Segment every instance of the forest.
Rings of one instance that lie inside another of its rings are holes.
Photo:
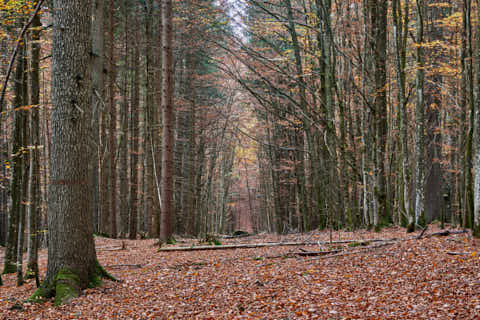
[[[0,0],[0,301],[0,319],[478,319],[480,312],[480,44],[480,0],[35,0]]]

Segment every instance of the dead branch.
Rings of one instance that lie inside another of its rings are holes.
[[[390,239],[370,239],[350,240],[328,241],[312,241],[304,242],[306,241],[294,242],[256,243],[246,244],[215,245],[201,246],[179,247],[172,247],[162,248],[158,249],[158,252],[190,251],[215,250],[239,249],[246,248],[272,247],[279,246],[307,246],[340,244],[353,243],[384,242],[399,241],[403,241],[415,239],[416,238],[392,238]]]
[[[428,238],[436,236],[447,236],[455,234],[461,234],[470,232],[467,230],[460,230],[454,231],[447,230],[443,231],[429,234],[426,236]]]
[[[423,228],[422,232],[420,234],[417,238],[417,239],[421,239],[425,232],[428,228],[428,225],[426,225],[425,228]]]
[[[471,255],[471,253],[465,252],[447,252],[448,255]]]
[[[293,253],[294,254],[300,256],[323,256],[333,254],[334,254],[344,251],[342,250],[332,250],[328,251],[304,251]]]
[[[126,247],[122,246],[123,247],[104,247],[96,248],[97,251],[119,251],[126,250]]]
[[[111,265],[105,267],[107,268],[141,268],[144,266],[140,264],[120,264],[118,265]]]

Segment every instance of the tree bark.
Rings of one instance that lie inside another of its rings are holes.
[[[114,54],[114,9],[114,0],[110,0],[109,17],[109,81],[108,85],[109,89],[110,124],[109,135],[109,172],[110,190],[109,188],[110,196],[110,236],[116,239],[117,235],[117,190],[116,158],[116,150],[117,140],[116,136],[117,126],[117,108],[115,99],[116,89],[115,91],[116,68]]]
[[[92,180],[91,164],[95,150],[92,144],[92,103],[91,94],[92,90],[91,73],[91,28],[91,0],[53,0],[53,7],[52,82],[52,143],[50,157],[50,176],[48,228],[49,247],[47,273],[42,285],[30,299],[36,302],[55,295],[55,305],[67,303],[79,295],[81,290],[89,286],[98,285],[100,277],[107,274],[97,262],[93,237],[92,200],[91,184]]]
[[[173,114],[173,92],[174,88],[173,69],[173,54],[172,50],[173,40],[172,17],[172,0],[162,0],[162,7],[163,39],[162,43],[163,47],[162,64],[163,84],[162,88],[163,92],[162,97],[163,121],[162,150],[162,184],[161,182],[163,201],[160,225],[160,241],[166,242],[171,238],[173,230],[171,229],[174,208],[173,207],[173,149],[174,145],[173,132],[174,115]]]
[[[100,146],[99,131],[99,122],[100,114],[103,114],[104,104],[104,23],[105,1],[101,0],[93,0],[92,23],[92,87],[92,102],[93,112],[92,119],[93,141],[95,149],[93,165],[93,186],[92,191],[93,199],[92,206],[94,218],[94,228],[95,232],[106,231],[101,229],[106,222],[101,220],[102,214],[106,216],[100,209],[100,203],[101,195],[105,194],[105,191],[100,191],[99,168],[105,168],[100,165],[100,161],[103,157],[103,151]]]
[[[26,278],[34,278],[38,281],[38,257],[39,235],[38,221],[41,213],[40,208],[40,156],[39,152],[40,140],[39,115],[38,107],[40,102],[40,70],[39,66],[40,54],[40,30],[37,29],[41,26],[40,16],[37,16],[32,23],[31,44],[31,59],[30,82],[30,103],[33,107],[30,112],[30,125],[29,144],[32,148],[30,152],[30,164],[28,192],[29,203],[28,208],[28,218],[27,261],[27,267],[25,275]]]
[[[417,98],[416,113],[415,117],[416,123],[415,154],[416,177],[415,186],[415,219],[414,224],[409,225],[409,231],[413,231],[415,228],[415,224],[418,224],[424,217],[424,146],[424,92],[424,78],[425,74],[424,65],[424,50],[422,46],[424,41],[423,34],[424,29],[423,25],[424,11],[424,0],[416,0],[417,12],[417,35],[416,42],[417,46],[416,57],[417,68],[416,75],[416,84]]]

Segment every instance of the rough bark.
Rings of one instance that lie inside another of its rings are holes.
[[[91,127],[92,107],[91,94],[92,90],[90,53],[91,49],[90,27],[91,15],[89,0],[54,0],[53,9],[52,82],[52,141],[50,157],[50,182],[48,206],[48,231],[49,244],[47,273],[42,285],[31,298],[32,301],[39,301],[55,295],[55,305],[67,303],[79,295],[82,289],[99,284],[100,277],[107,275],[97,262],[93,236],[91,183],[92,185],[91,163],[95,149],[92,145],[92,132]]]

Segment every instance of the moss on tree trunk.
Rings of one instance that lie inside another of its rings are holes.
[[[17,269],[15,264],[10,261],[5,260],[3,274],[9,274],[16,273]]]
[[[48,299],[55,297],[54,303],[56,307],[70,302],[81,294],[82,289],[87,287],[91,288],[96,287],[101,285],[102,279],[106,279],[114,281],[119,281],[110,274],[97,262],[97,265],[94,273],[90,275],[88,285],[83,284],[77,273],[73,270],[65,268],[62,269],[55,275],[54,280],[50,282],[44,281],[41,287],[37,289],[33,295],[27,300],[28,302],[41,303],[45,302]]]

